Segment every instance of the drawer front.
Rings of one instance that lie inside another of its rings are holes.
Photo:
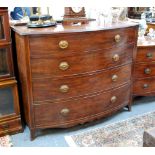
[[[109,91],[102,93],[96,94],[82,98],[83,97],[79,98],[70,100],[64,102],[50,103],[43,102],[43,104],[38,105],[34,105],[35,118],[35,122],[36,126],[60,126],[65,123],[73,121],[77,121],[86,117],[88,117],[88,119],[94,115],[100,114],[102,113],[104,117],[104,112],[110,111],[109,112],[109,113],[113,111],[113,109],[114,109],[120,106],[127,105],[129,101],[130,97],[130,85],[125,85],[119,88],[111,90],[113,91]]]
[[[136,62],[146,62],[155,61],[155,46],[149,47],[151,46],[147,47],[138,47],[137,53]]]
[[[132,61],[133,49],[133,45],[131,45],[124,48],[113,49],[105,50],[100,50],[100,51],[83,54],[76,55],[65,57],[61,56],[55,57],[49,56],[45,58],[32,58],[31,61],[32,74],[32,78],[55,77],[69,76],[73,75],[82,74],[88,72],[93,72],[98,70],[102,70],[107,68],[128,63]]]
[[[89,51],[101,49],[116,48],[119,46],[123,46],[127,44],[135,42],[135,37],[136,31],[135,27],[130,27],[128,28],[124,28],[112,30],[108,30],[91,32],[80,32],[64,34],[57,34],[34,37],[32,35],[30,38],[30,44],[31,56],[40,55],[46,55],[53,54],[64,55],[68,53],[76,52],[77,53],[85,51]]]
[[[133,93],[137,95],[142,95],[147,94],[153,92],[155,93],[155,78],[148,78],[141,80],[137,80],[134,82],[133,89]]]
[[[16,130],[21,130],[21,123],[20,119],[15,119],[17,120],[13,120],[0,123],[0,134],[5,134],[10,133]]]
[[[113,88],[130,81],[131,75],[131,63],[127,65],[113,69],[107,70],[103,72],[95,73],[90,75],[86,75],[78,77],[65,78],[53,80],[50,78],[38,79],[34,79],[33,82],[33,96],[35,101],[53,100],[56,99],[64,99],[72,97],[79,96],[96,92]]]
[[[144,63],[138,63],[140,64],[135,64],[134,69],[134,77],[137,78],[143,78],[148,77],[155,76],[155,63],[146,63],[148,64]]]

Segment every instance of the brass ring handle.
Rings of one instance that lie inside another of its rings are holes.
[[[61,85],[59,89],[61,93],[66,93],[70,90],[69,89],[68,85]]]
[[[66,40],[62,40],[59,42],[59,46],[62,50],[63,49],[67,48],[69,44],[68,43]]]
[[[62,109],[60,113],[61,113],[62,116],[67,116],[69,114],[70,110],[67,108],[63,108],[65,109]]]
[[[150,68],[146,68],[144,71],[145,74],[150,74],[151,73],[151,69]]]
[[[143,87],[145,89],[149,87],[149,85],[148,84],[144,84]]]
[[[116,102],[117,98],[116,96],[112,96],[111,99],[112,104],[113,103]]]
[[[112,81],[115,81],[113,82],[117,81],[118,77],[117,75],[113,75],[112,77]]]
[[[120,36],[118,33],[116,36],[115,34],[115,42],[118,42],[116,43],[120,42],[121,37]]]
[[[153,57],[152,53],[147,53],[146,56],[147,58],[151,59]]]
[[[116,54],[112,57],[113,61],[117,62],[119,60],[119,56],[120,55]]]
[[[67,70],[69,68],[69,64],[66,62],[61,62],[59,65],[59,69],[63,70]]]

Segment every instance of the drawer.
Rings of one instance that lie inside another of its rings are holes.
[[[78,32],[62,34],[56,34],[40,36],[31,36],[30,39],[30,44],[31,56],[40,55],[47,55],[52,54],[65,55],[65,54],[74,52],[77,53],[85,51],[89,51],[101,49],[117,48],[120,46],[124,46],[125,44],[129,44],[135,42],[135,39],[136,31],[135,27],[131,27],[127,28],[124,28],[112,30],[105,30],[90,32]]]
[[[79,121],[83,119],[85,119],[89,120],[89,117],[94,117],[98,115],[103,115],[103,117],[106,112],[110,113],[115,109],[122,106],[122,107],[128,104],[130,97],[130,85],[125,85],[115,89],[114,89],[110,91],[100,93],[91,95],[91,96],[82,97],[62,102],[57,102],[53,103],[47,102],[43,102],[42,104],[32,106],[34,107],[35,123],[37,127],[43,127],[47,126],[52,127],[52,126],[59,127],[64,124],[66,123]]]
[[[155,46],[149,46],[147,47],[138,47],[137,53],[136,62],[146,62],[155,61]]]
[[[3,122],[0,123],[0,135],[3,134],[11,133],[12,132],[17,130],[21,130],[21,120],[19,119],[14,119],[16,120],[12,120]]]
[[[148,77],[155,76],[155,63],[137,63],[136,65],[135,63],[134,70],[134,77],[137,78],[143,78]]]
[[[133,89],[133,93],[137,95],[142,95],[154,92],[155,95],[155,78],[147,78],[145,79],[139,80],[135,80],[134,82]]]
[[[129,45],[128,47],[115,49],[101,50],[94,52],[82,54],[69,56],[50,56],[42,58],[32,58],[31,60],[32,78],[36,78],[53,77],[58,77],[75,75],[80,74],[102,70],[107,68],[116,66],[124,64],[126,64],[132,61],[133,49],[133,45]]]
[[[95,73],[94,74],[86,75],[78,77],[63,78],[55,79],[48,78],[38,79],[34,79],[32,84],[34,101],[54,100],[57,99],[57,100],[71,98],[77,96],[79,96],[96,92],[104,90],[107,90],[118,86],[130,81],[131,75],[131,64],[129,64],[122,67],[117,68]]]

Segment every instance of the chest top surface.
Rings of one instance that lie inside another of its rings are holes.
[[[98,22],[94,21],[93,22],[89,22],[89,24],[75,25],[65,25],[65,26],[61,24],[57,24],[57,26],[55,27],[39,28],[27,28],[27,26],[11,26],[11,27],[14,31],[20,35],[39,35],[50,34],[65,33],[82,32],[96,31],[112,29],[123,28],[135,26],[139,26],[138,25],[137,23],[129,22],[120,22],[116,24],[113,24],[109,26],[102,26],[96,23]]]
[[[145,35],[144,39],[140,40],[141,39],[138,39],[137,46],[140,47],[144,47],[155,46],[155,39],[152,39],[146,36]]]

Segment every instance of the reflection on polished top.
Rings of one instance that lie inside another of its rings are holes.
[[[111,29],[127,27],[138,25],[137,23],[125,21],[126,22],[119,22],[117,23],[104,26],[105,25],[100,25],[95,21],[91,21],[93,22],[89,22],[89,24],[75,25],[65,25],[65,26],[61,24],[56,24],[58,25],[54,27],[40,28],[27,28],[27,26],[11,26],[14,31],[21,35],[30,35],[34,34],[32,35],[39,34],[45,34],[62,33],[75,32],[92,31],[104,30]]]
[[[155,46],[155,38],[152,38],[152,39],[149,37],[145,36],[144,39],[138,39],[137,45],[138,47],[145,46]]]

